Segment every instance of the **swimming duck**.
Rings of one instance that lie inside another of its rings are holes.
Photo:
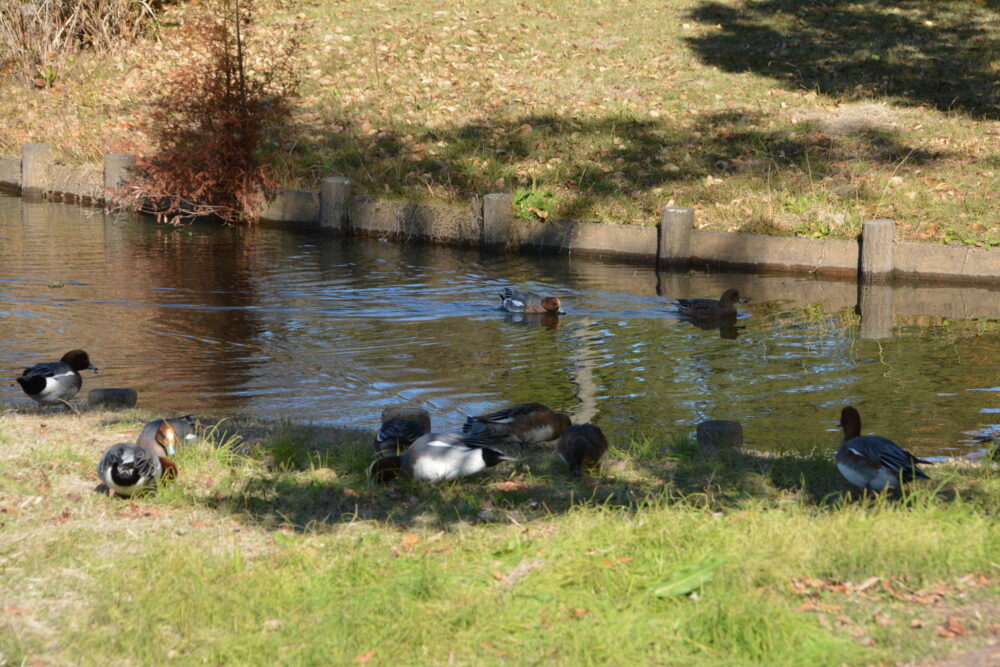
[[[88,354],[84,351],[78,349],[69,351],[57,362],[48,362],[37,364],[24,370],[21,376],[16,379],[27,396],[43,405],[65,404],[78,393],[82,385],[82,379],[78,371],[88,369],[97,370],[90,362]]]
[[[502,309],[509,312],[542,313],[561,313],[561,303],[558,297],[549,296],[545,297],[537,293],[520,291],[515,291],[507,287],[500,295]]]
[[[489,439],[452,433],[439,434],[428,433],[415,440],[401,456],[383,457],[375,460],[368,469],[369,478],[385,483],[398,476],[407,479],[436,482],[472,475],[502,462],[516,460],[489,446]]]
[[[412,442],[426,433],[425,424],[423,420],[401,417],[394,417],[383,423],[374,440],[374,449],[379,456],[388,457],[400,455],[410,446]]]
[[[567,415],[555,412],[540,403],[522,403],[497,411],[468,418],[463,428],[463,433],[487,438],[497,442],[506,442],[523,446],[542,443],[555,439],[567,428],[571,426],[571,421]]]
[[[182,417],[169,419],[159,419],[148,422],[141,431],[137,439],[136,444],[151,447],[155,444],[159,444],[164,450],[166,456],[171,456],[175,454],[177,445],[191,443],[197,439],[197,423],[191,415],[186,415]]]
[[[728,317],[734,317],[738,314],[734,304],[741,302],[739,291],[735,289],[727,289],[721,296],[718,301],[703,298],[693,299],[677,299],[677,309],[680,314],[693,319],[704,320],[709,320]]]
[[[836,464],[842,475],[853,485],[874,491],[882,491],[888,487],[899,488],[902,481],[907,482],[915,478],[929,479],[917,466],[918,463],[929,464],[933,462],[917,458],[890,440],[877,436],[861,436],[861,420],[859,412],[853,406],[847,406],[841,412],[840,425],[844,432],[844,438],[836,454]]]
[[[114,492],[120,496],[129,497],[141,492],[155,490],[158,481],[162,478],[176,476],[177,470],[176,464],[160,454],[162,447],[152,447],[129,443],[119,443],[107,449],[102,456],[97,469],[98,475],[108,488],[110,493]]]
[[[557,446],[558,456],[570,467],[571,474],[575,476],[582,475],[582,468],[596,466],[608,448],[607,440],[600,428],[590,424],[582,424],[568,427],[560,434]]]

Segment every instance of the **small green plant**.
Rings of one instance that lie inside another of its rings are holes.
[[[513,202],[515,213],[519,218],[530,220],[538,219],[547,220],[554,209],[554,196],[550,191],[539,190],[533,181],[532,186],[528,188],[519,188],[514,192]]]

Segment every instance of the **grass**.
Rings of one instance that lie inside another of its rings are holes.
[[[479,478],[443,485],[372,488],[363,477],[372,435],[306,425],[225,419],[199,444],[178,452],[179,478],[155,495],[127,501],[96,492],[95,462],[105,446],[134,437],[149,413],[0,412],[0,628],[0,663],[289,663],[458,664],[554,662],[558,664],[864,664],[947,655],[996,640],[1000,613],[1000,474],[995,467],[964,463],[934,466],[933,480],[898,498],[850,498],[826,451],[802,456],[733,453],[721,461],[702,461],[690,441],[658,442],[639,436],[615,444],[600,474],[573,482],[548,447]],[[724,558],[718,573],[692,595],[658,597],[652,593],[677,573],[711,558]]]
[[[897,238],[994,246],[1000,244],[1000,160],[997,156],[1000,11],[995,1],[885,3],[880,1],[714,0],[519,3],[511,1],[394,2],[390,10],[380,1],[289,3],[266,0],[261,16],[275,31],[293,31],[303,42],[301,67],[305,77],[293,122],[266,149],[282,170],[287,187],[313,187],[326,175],[348,175],[358,191],[378,196],[458,201],[474,194],[530,188],[551,193],[552,216],[654,225],[665,203],[696,207],[699,225],[707,229],[838,238],[853,238],[863,220],[887,217],[898,221]],[[54,86],[38,92],[7,83],[0,99],[0,151],[14,155],[25,141],[49,140],[64,161],[97,163],[104,152],[149,149],[136,127],[148,72],[171,66],[170,25],[183,20],[186,3],[167,5],[162,44],[140,44],[111,58],[80,58],[59,72]]]

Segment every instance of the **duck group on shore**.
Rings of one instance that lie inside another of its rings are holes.
[[[436,482],[473,475],[505,462],[517,461],[506,449],[515,445],[519,450],[557,440],[556,453],[574,477],[582,475],[585,469],[597,468],[609,445],[601,429],[593,424],[572,424],[569,416],[536,402],[524,402],[483,414],[468,417],[459,432],[432,433],[427,415],[418,410],[384,419],[373,443],[375,458],[368,468],[368,476],[375,482],[389,483],[397,479]],[[178,447],[197,439],[197,423],[189,416],[151,421],[144,426],[135,443],[118,443],[106,449],[96,469],[109,494],[127,497],[155,489],[160,481],[178,475],[177,465],[168,457],[174,456]],[[897,488],[915,479],[929,479],[917,464],[930,464],[883,437],[861,435],[861,418],[857,409],[848,405],[841,410],[840,424],[845,435],[835,455],[836,467],[850,484],[874,493]],[[27,396],[44,406],[67,405],[82,387],[81,370],[95,370],[86,351],[74,348],[56,362],[40,363],[25,369],[16,380]],[[710,299],[679,299],[674,302],[678,314],[697,324],[721,328],[720,322],[733,322],[737,315],[736,304],[742,301],[737,289],[727,289],[718,301]],[[560,298],[506,288],[500,295],[502,310],[516,313],[563,314]]]

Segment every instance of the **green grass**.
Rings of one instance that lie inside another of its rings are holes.
[[[482,477],[436,486],[371,487],[363,476],[371,435],[314,426],[223,420],[206,441],[178,452],[179,478],[151,497],[124,501],[96,492],[93,468],[104,446],[133,437],[149,415],[140,412],[65,414],[0,412],[0,598],[0,663],[245,663],[518,664],[862,664],[946,654],[988,641],[1000,608],[1000,471],[972,463],[935,466],[932,480],[895,499],[850,497],[827,453],[795,456],[734,453],[717,462],[702,459],[689,439],[658,443],[640,436],[615,444],[599,474],[575,482],[547,447]],[[657,597],[653,592],[679,572],[708,558],[725,559],[715,576],[692,595]],[[955,637],[941,636],[950,619],[965,631]]]
[[[533,187],[551,194],[552,216],[654,225],[661,207],[669,203],[696,207],[699,225],[707,229],[852,239],[864,220],[887,217],[898,221],[897,237],[993,247],[1000,244],[1000,161],[997,156],[1000,11],[993,1],[883,3],[878,1],[716,0],[584,2],[561,0],[528,6],[514,0],[394,3],[388,12],[380,2],[282,4],[266,0],[262,22],[275,31],[301,38],[303,83],[294,118],[266,147],[290,188],[313,188],[328,175],[348,175],[358,192],[385,197],[448,200]],[[81,59],[59,75],[57,87],[36,92],[5,83],[1,103],[0,151],[14,155],[26,141],[50,140],[61,159],[97,163],[105,151],[146,150],[145,138],[135,130],[151,69],[171,65],[170,29],[160,49],[142,43],[111,58]],[[182,19],[186,3],[169,4],[164,25]]]

